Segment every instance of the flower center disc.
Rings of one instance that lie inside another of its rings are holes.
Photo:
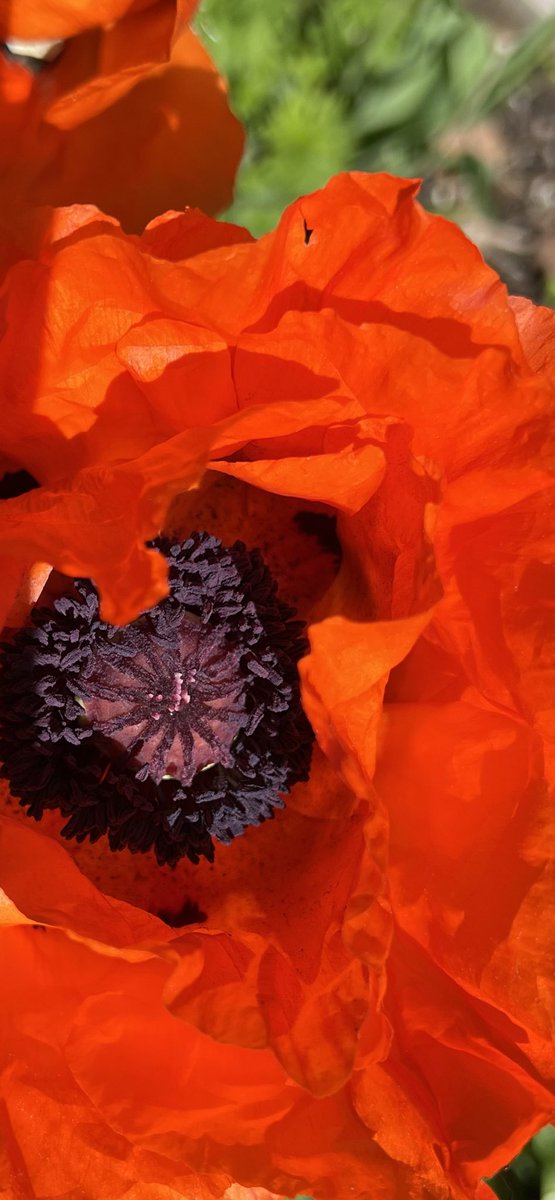
[[[240,670],[241,652],[210,626],[201,625],[195,615],[185,615],[178,625],[168,622],[153,622],[147,618],[128,627],[118,644],[114,639],[98,643],[91,657],[90,671],[81,688],[81,697],[87,721],[94,730],[110,740],[113,753],[124,751],[140,769],[135,776],[140,779],[152,778],[157,783],[168,777],[176,779],[184,786],[189,786],[197,773],[214,764],[233,766],[231,746],[238,732],[247,722],[245,683]]]
[[[275,584],[258,551],[248,551],[240,541],[227,548],[208,533],[195,533],[183,544],[158,543],[168,559],[170,595],[127,627],[117,628],[100,620],[97,592],[88,581],[76,580],[71,592],[55,600],[51,608],[34,609],[29,627],[18,631],[0,652],[0,753],[2,774],[31,816],[39,820],[46,809],[59,809],[67,820],[61,832],[65,837],[95,841],[106,835],[112,850],[154,851],[159,862],[174,865],[185,855],[193,862],[214,857],[214,841],[227,843],[247,828],[271,818],[294,783],[307,778],[313,737],[301,706],[297,662],[307,648],[302,625],[277,595]]]

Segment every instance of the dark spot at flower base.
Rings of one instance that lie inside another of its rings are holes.
[[[298,512],[295,517],[295,521],[300,531],[305,535],[315,537],[321,549],[330,554],[340,562],[342,551],[341,544],[337,532],[337,525],[335,517],[327,514],[307,510]]]
[[[7,500],[16,498],[29,492],[40,486],[36,479],[26,470],[23,469],[12,472],[6,472],[0,480],[0,500]]]
[[[313,229],[308,227],[306,220],[303,217],[304,239],[304,244],[307,245],[309,244],[312,234],[314,231]]]
[[[179,910],[174,913],[165,910],[159,911],[156,915],[168,925],[173,928],[181,928],[192,924],[204,922],[207,918],[207,914],[202,911],[194,901],[187,899]]]
[[[61,834],[81,842],[107,836],[111,848],[143,852],[153,849],[160,864],[174,865],[185,855],[193,862],[214,857],[214,841],[228,843],[248,827],[270,819],[293,784],[308,777],[313,736],[301,706],[297,664],[306,647],[302,623],[293,619],[295,612],[277,597],[275,584],[258,551],[248,551],[240,541],[227,549],[210,534],[193,534],[184,544],[157,543],[169,561],[170,596],[124,629],[100,621],[97,592],[89,581],[76,580],[71,593],[32,613],[32,623],[3,645],[0,684],[0,754],[3,775],[29,814],[39,821],[46,809],[58,809],[67,820]]]

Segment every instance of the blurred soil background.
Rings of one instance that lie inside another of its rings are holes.
[[[301,194],[321,186],[333,173],[351,168],[423,177],[422,203],[460,223],[513,291],[555,306],[555,0],[279,0],[233,0],[202,0],[196,28],[229,82],[232,102],[247,130],[247,150],[238,180],[235,202],[226,216],[259,234],[274,226],[286,204]]]
[[[555,0],[279,0],[203,0],[195,27],[229,83],[232,103],[247,129],[247,151],[239,174],[234,204],[225,216],[260,235],[274,226],[285,206],[299,195],[315,189],[340,170],[357,169],[423,177],[422,203],[459,223],[506,282],[510,291],[555,307]],[[555,1128],[544,1129],[513,1162],[489,1181],[500,1200],[555,1200]]]

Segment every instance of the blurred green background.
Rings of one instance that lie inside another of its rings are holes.
[[[247,129],[247,148],[228,218],[260,234],[273,227],[285,206],[299,195],[322,185],[333,174],[344,169],[383,170],[424,179],[422,202],[461,224],[514,292],[528,295],[538,302],[555,304],[555,0],[380,0],[233,0],[203,0],[195,27],[229,83],[232,103]],[[555,1200],[555,1129],[542,1131],[517,1158],[489,1182],[501,1200]]]
[[[203,0],[195,26],[229,82],[232,102],[247,129],[247,148],[229,218],[260,234],[273,226],[285,206],[295,197],[322,185],[333,173],[347,169],[381,170],[424,177],[423,203],[461,223],[513,290],[547,303],[555,301],[555,0],[348,0],[233,0]]]

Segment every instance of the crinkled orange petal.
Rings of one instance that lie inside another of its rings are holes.
[[[10,103],[5,116],[3,206],[17,224],[20,208],[40,204],[96,203],[122,220],[127,228],[140,231],[148,221],[168,209],[196,205],[207,211],[216,211],[230,204],[234,178],[243,146],[242,128],[228,106],[224,84],[208,54],[188,27],[183,12],[176,28],[176,5],[169,0],[149,4],[121,5],[114,28],[86,32],[71,40],[59,58],[41,75],[29,78],[27,92],[22,91],[26,73],[8,63],[2,66],[0,87]]]
[[[350,448],[332,454],[289,459],[263,460],[253,463],[214,463],[214,468],[268,491],[284,495],[295,495],[310,501],[333,503],[340,510],[351,514],[361,508],[375,490],[383,477],[385,467],[382,452],[378,447],[370,445],[359,449]]]
[[[263,1184],[276,1180],[280,1192],[295,1192],[298,1177],[268,1167],[262,1147],[264,1128],[281,1117],[294,1101],[281,1070],[271,1055],[219,1047],[190,1027],[172,1018],[160,1004],[160,991],[168,968],[159,960],[124,962],[70,939],[55,929],[22,927],[0,931],[3,961],[9,960],[14,972],[4,973],[0,984],[4,1032],[9,1036],[11,1059],[2,1063],[2,1109],[0,1117],[8,1194],[23,1183],[37,1195],[62,1194],[70,1189],[106,1200],[127,1195],[133,1185],[140,1200],[155,1200],[169,1189],[204,1200],[221,1197],[234,1180],[255,1171]],[[206,1169],[204,1147],[211,1147],[219,1162]],[[137,1036],[144,1043],[145,1055],[136,1055]]]
[[[192,205],[213,213],[231,203],[233,182],[243,146],[242,128],[231,112],[219,74],[191,31],[186,28],[175,43],[168,62],[149,62],[121,69],[109,75],[98,75],[45,111],[45,122],[60,130],[59,151],[37,180],[35,202],[46,204],[68,204],[91,201],[121,219],[127,230],[140,231],[154,217],[168,209]],[[155,8],[129,20],[144,22],[144,44],[148,47],[150,14],[156,14]]]
[[[257,442],[267,434],[283,438],[307,428],[325,427],[334,411],[340,417],[341,404],[325,400],[311,407],[293,403],[273,406],[271,426],[264,408],[247,409],[212,427],[194,429],[153,447],[133,463],[119,467],[83,469],[75,478],[70,488],[56,492],[36,491],[5,504],[0,512],[0,548],[15,557],[26,556],[26,562],[47,561],[65,574],[94,577],[102,593],[102,610],[107,619],[124,624],[163,596],[166,585],[166,570],[163,558],[143,544],[161,529],[173,496],[197,485],[210,452],[215,458],[232,452],[246,442]],[[60,545],[59,532],[60,524],[67,530],[64,542]],[[381,452],[372,450],[372,459]]]
[[[504,288],[459,231],[414,204],[415,184],[350,174],[290,206],[276,231],[259,241],[190,213],[155,220],[142,238],[128,238],[99,216],[71,214],[66,235],[40,247],[40,262],[11,268],[6,287],[8,329],[1,372],[10,404],[1,452],[50,487],[3,505],[2,553],[93,576],[102,592],[103,615],[126,622],[164,593],[163,563],[144,544],[161,527],[241,532],[277,563],[284,598],[301,593],[310,624],[311,650],[301,665],[304,701],[318,738],[310,782],[294,789],[283,814],[229,846],[213,866],[183,867],[171,886],[162,872],[158,894],[144,863],[111,887],[159,913],[168,894],[175,920],[184,897],[200,904],[207,920],[176,932],[140,962],[104,953],[106,975],[96,983],[90,958],[84,967],[87,996],[73,1001],[64,1051],[78,1088],[115,1137],[127,1138],[164,1187],[168,1156],[198,1174],[214,1161],[232,1182],[291,1195],[302,1188],[325,1200],[403,1197],[460,1200],[515,1152],[549,1112],[551,968],[546,931],[549,825],[542,756],[551,728],[548,622],[550,544],[546,513],[552,317],[508,298]],[[304,586],[318,556],[296,573],[299,543],[290,537],[296,497],[308,509],[315,496],[337,520],[344,561],[329,589]],[[16,1146],[25,1145],[28,1097],[19,1073],[14,1078]],[[45,936],[72,941],[71,970],[99,949],[50,928]],[[51,1014],[37,1007],[30,1020],[39,1041],[52,1045]],[[180,1104],[172,1108],[154,1051],[158,1029],[174,1093]],[[40,354],[24,363],[17,337],[25,319]],[[9,932],[18,948],[40,933],[24,925]],[[103,849],[74,852],[93,874]],[[133,1109],[123,1083],[127,1068],[141,1102]],[[348,462],[353,472],[335,482],[332,468]],[[195,1073],[203,1061],[215,1065],[210,1080]],[[144,1062],[135,1052],[151,1036]]]
[[[300,672],[303,685],[303,701],[321,747],[357,794],[365,794],[374,773],[377,733],[381,717],[383,695],[389,672],[409,651],[432,617],[432,611],[425,612],[396,622],[353,623],[340,616],[328,618],[310,628],[311,654],[300,663]]]
[[[227,343],[216,333],[185,322],[159,317],[154,317],[139,325],[135,325],[118,340],[116,350],[118,358],[136,384],[146,409],[159,427],[171,431],[177,430],[185,423],[192,425],[211,425],[236,412],[236,398],[230,358]]]
[[[233,1182],[291,1196],[309,1186],[325,1200],[366,1200],[370,1178],[373,1195],[386,1200],[397,1191],[412,1200],[459,1200],[465,1193],[455,1180],[448,1186],[435,1148],[420,1137],[409,1146],[398,1131],[398,1144],[380,1145],[380,1127],[371,1129],[358,1115],[349,1089],[318,1101],[291,1083],[270,1053],[218,1045],[186,1023],[177,1021],[159,1006],[166,965],[156,960],[125,962],[105,955],[56,931],[20,927],[0,933],[2,950],[14,968],[0,983],[5,1031],[9,1033],[12,1056],[3,1073],[5,1100],[0,1118],[5,1135],[8,1187],[22,1178],[38,1195],[92,1189],[101,1200],[135,1193],[140,1200],[166,1196],[165,1187],[205,1200],[222,1195]],[[403,1110],[388,1097],[380,1067],[375,1068],[375,1085],[382,1102],[379,1124]],[[46,1153],[55,1137],[60,1154]],[[414,1119],[405,1128],[419,1129]],[[361,1097],[356,1102],[367,1116]]]
[[[547,930],[553,882],[550,842],[552,831],[550,804],[546,797],[538,743],[525,723],[472,697],[447,705],[403,703],[386,706],[386,722],[375,781],[391,819],[391,881],[394,910],[402,927],[420,942],[442,967],[473,995],[479,995],[526,1025],[531,1051],[546,1064],[553,1019],[553,954]]]
[[[103,895],[78,869],[70,856],[56,841],[29,824],[24,825],[8,817],[0,816],[0,869],[5,893],[29,921],[66,930],[112,947],[133,948],[141,945],[164,943],[172,932],[155,917],[133,906]]]
[[[95,577],[105,593],[104,613],[116,623],[126,623],[130,602],[135,604],[137,612],[157,602],[167,590],[167,563],[159,553],[145,548],[144,542],[156,532],[158,522],[143,521],[141,514],[140,477],[131,475],[118,480],[108,472],[83,473],[77,488],[56,494],[37,490],[17,500],[4,502],[0,511],[0,544],[3,552],[27,567],[37,560],[48,562],[66,575]],[[130,540],[126,518],[135,509],[137,535]],[[187,471],[182,466],[183,487],[187,487]],[[108,496],[106,488],[114,484]],[[62,541],[59,530],[64,530]]]
[[[381,1073],[378,1067],[373,1080],[381,1105],[379,1122],[397,1130],[397,1138],[391,1149],[380,1144],[378,1121],[369,1129],[359,1117],[349,1089],[325,1100],[316,1101],[306,1095],[271,1133],[268,1142],[276,1162],[311,1179],[311,1189],[317,1197],[364,1200],[371,1195],[374,1200],[389,1200],[393,1196],[405,1197],[409,1200],[462,1200],[467,1193],[454,1179],[447,1182],[437,1148],[429,1141],[429,1130],[424,1123],[408,1122],[400,1094],[388,1095],[382,1084]]]
[[[156,279],[148,280],[152,260],[142,261],[137,243],[123,238],[118,226],[101,227],[100,237],[93,209],[69,211],[65,226],[59,220],[53,229],[54,251],[44,248],[41,261],[15,264],[6,281],[5,333],[0,360],[3,389],[10,403],[2,433],[2,445],[6,453],[19,458],[45,484],[89,463],[132,458],[162,438],[195,421],[195,411],[180,410],[169,386],[150,393],[145,387],[145,369],[151,376],[153,367],[146,368],[149,337],[152,347],[151,362],[161,359],[153,339],[172,336],[172,327],[155,322],[143,325],[142,317],[160,308],[155,296]],[[195,394],[202,388],[205,402],[211,390],[231,389],[225,344],[215,331],[201,329],[196,336],[197,345],[203,345],[207,354],[200,364],[195,359],[192,378],[189,354],[182,368],[175,366]],[[205,221],[192,213],[190,254],[198,237],[204,240]],[[24,319],[32,351],[21,355],[20,322]],[[236,411],[232,399],[219,416]],[[182,330],[190,340],[192,335],[189,322]],[[161,389],[166,397],[162,410],[158,402]],[[94,271],[87,265],[91,252],[95,260]],[[169,264],[160,264],[169,282]],[[59,312],[65,312],[65,321],[60,323]]]
[[[3,39],[10,37],[25,39],[54,39],[70,37],[84,30],[119,20],[128,13],[138,12],[152,4],[157,0],[2,0],[0,7],[0,34]]]
[[[388,971],[389,989],[384,1010],[393,1024],[395,1053],[391,1066],[411,1102],[419,1108],[422,1079],[435,1099],[438,1136],[447,1137],[449,1150],[469,1190],[479,1175],[493,1175],[550,1116],[553,1100],[548,1085],[552,1073],[553,964],[548,931],[553,857],[549,847],[553,826],[551,808],[543,793],[537,749],[526,727],[469,696],[467,701],[449,705],[400,703],[386,706],[387,722],[378,760],[376,784],[391,817],[391,878],[393,914],[403,933],[394,941]]]
[[[79,39],[70,43],[56,70],[56,92],[45,106],[44,116],[48,123],[62,130],[71,130],[94,117],[101,115],[109,106],[128,93],[142,77],[164,69],[169,57],[176,16],[174,3],[170,0],[148,5],[148,10],[128,15],[97,35],[94,42],[89,37],[89,44],[94,45],[94,54],[88,70],[74,66],[74,60],[85,39]]]
[[[221,877],[207,864],[199,864],[194,877],[195,902],[209,915],[207,926],[182,938],[183,961],[171,976],[165,993],[171,1011],[222,1041],[255,1046],[270,1045],[290,1075],[318,1095],[337,1090],[348,1077],[353,1064],[360,1025],[378,998],[374,982],[369,980],[365,963],[381,974],[390,936],[389,917],[379,895],[383,891],[382,828],[378,821],[368,829],[367,847],[362,836],[364,812],[351,811],[354,802],[339,780],[332,779],[323,761],[316,757],[310,783],[296,788],[287,811],[272,822],[233,843],[226,858],[226,871]],[[268,874],[269,855],[277,839],[281,850],[273,872]],[[341,934],[342,925],[356,957],[346,953]],[[234,930],[234,936],[219,934],[219,930]]]
[[[523,1143],[549,1121],[553,1111],[553,1092],[548,1079],[538,1080],[530,1057],[524,1028],[482,1000],[470,996],[441,971],[432,957],[426,954],[405,935],[400,935],[392,947],[385,1011],[393,1026],[393,1044],[395,1049],[389,1069],[400,1081],[409,1100],[427,1111],[436,1140],[443,1142],[447,1171],[457,1177],[470,1196],[480,1177],[492,1174],[518,1153]],[[423,1090],[430,1099],[425,1107],[422,1102]]]

